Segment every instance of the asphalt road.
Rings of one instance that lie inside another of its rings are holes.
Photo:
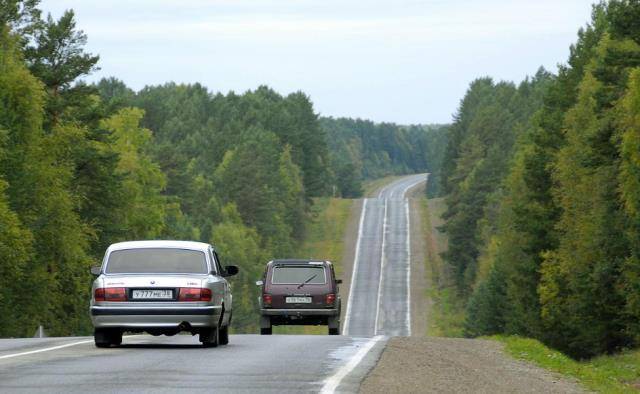
[[[343,331],[345,335],[358,336],[372,336],[376,335],[395,336],[411,336],[410,321],[410,259],[409,206],[406,194],[408,190],[426,181],[426,173],[401,178],[381,189],[377,197],[365,199],[361,215],[354,267]]]
[[[216,348],[202,348],[195,337],[180,335],[171,337],[135,336],[125,337],[121,348],[96,349],[91,338],[0,339],[0,393],[77,393],[94,392],[105,393],[138,392],[146,393],[189,392],[243,393],[268,392],[281,393],[318,392],[329,386],[345,392],[356,392],[365,373],[374,365],[382,349],[384,340],[373,343],[373,348],[365,352],[363,360],[352,370],[345,369],[363,347],[372,345],[372,339],[341,336],[287,336],[231,335],[229,345]],[[53,348],[49,351],[37,352],[37,350]],[[59,348],[69,344],[76,345]]]
[[[368,198],[363,205],[354,270],[343,336],[231,335],[229,345],[216,348],[203,348],[194,336],[154,337],[146,335],[125,336],[122,347],[106,349],[95,348],[92,337],[25,339],[0,339],[0,393],[154,392],[275,392],[280,393],[297,392],[357,392],[361,381],[378,360],[388,337],[410,335],[408,205],[404,196],[408,189],[426,180],[425,174],[402,178],[382,189],[377,198]]]

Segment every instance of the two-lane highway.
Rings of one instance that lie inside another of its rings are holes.
[[[357,392],[361,381],[377,360],[389,336],[410,335],[410,241],[407,190],[427,180],[425,174],[402,178],[383,188],[377,198],[364,199],[362,212],[343,336],[232,335],[229,345],[216,348],[202,348],[196,338],[186,335],[163,337],[137,335],[124,337],[122,347],[103,349],[94,347],[92,338],[0,339],[0,392],[38,393],[123,392],[275,392],[279,393],[296,392]]]
[[[364,200],[360,220],[358,239],[348,302],[343,331],[345,335],[360,336],[384,335],[389,336],[411,336],[410,285],[410,238],[409,205],[406,196],[408,190],[428,180],[425,173],[401,178],[382,188],[376,198],[368,198]]]

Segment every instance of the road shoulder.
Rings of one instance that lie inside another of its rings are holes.
[[[574,382],[529,363],[513,359],[504,352],[503,345],[495,341],[474,339],[397,337],[389,340],[376,367],[372,370],[361,385],[360,393],[436,393],[541,393],[580,393],[585,392]]]

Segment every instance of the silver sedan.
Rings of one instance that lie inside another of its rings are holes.
[[[136,241],[112,244],[107,250],[101,266],[92,268],[92,273],[98,276],[93,283],[90,307],[91,319],[95,329],[94,334],[96,347],[107,347],[121,344],[123,332],[147,332],[153,335],[174,335],[182,331],[198,334],[203,345],[212,347],[228,343],[228,332],[232,314],[232,298],[230,286],[225,278],[236,274],[239,269],[235,266],[222,267],[214,247],[206,243],[179,241]]]

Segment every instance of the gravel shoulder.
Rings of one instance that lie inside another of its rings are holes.
[[[504,353],[502,344],[496,341],[473,339],[397,337],[390,339],[378,363],[363,382],[360,388],[360,393],[517,393],[580,393],[584,392],[576,383],[528,363],[516,360]]]

